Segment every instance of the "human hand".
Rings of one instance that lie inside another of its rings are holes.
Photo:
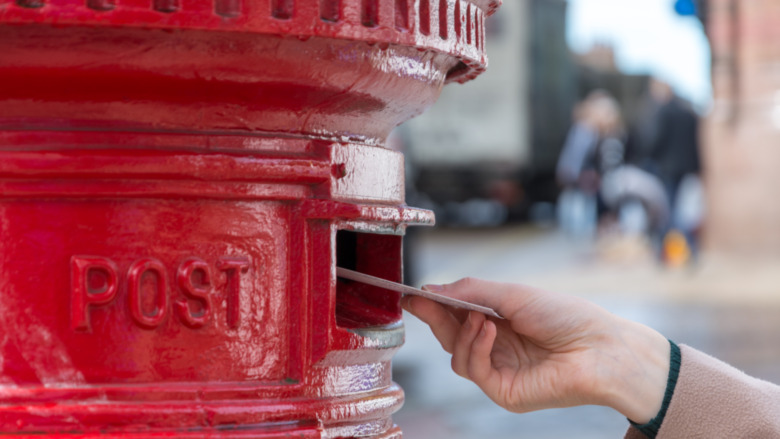
[[[421,297],[406,296],[402,301],[403,307],[429,325],[444,349],[452,355],[452,368],[457,374],[474,382],[495,402],[508,410],[520,413],[547,408],[594,404],[612,407],[633,421],[642,424],[650,421],[661,407],[669,369],[670,349],[668,341],[659,333],[643,325],[623,319],[584,299],[543,291],[520,285],[491,282],[468,278],[445,286],[431,285],[424,287],[428,290],[496,309],[506,320],[486,318],[483,314],[452,309]]]

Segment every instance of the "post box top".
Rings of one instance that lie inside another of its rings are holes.
[[[378,46],[400,45],[455,56],[460,62],[447,76],[447,81],[464,82],[475,77],[486,68],[485,43],[485,17],[493,13],[501,4],[500,0],[206,0],[15,0],[0,10],[0,23],[121,28],[142,28],[175,31],[195,30],[202,31],[250,33],[307,39],[312,37],[359,41]]]

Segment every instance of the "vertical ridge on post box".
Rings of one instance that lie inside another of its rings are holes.
[[[364,26],[369,27],[373,27],[377,26],[379,19],[378,15],[379,13],[379,9],[378,0],[361,0],[361,21]]]
[[[409,29],[409,15],[408,0],[395,0],[395,12],[394,16],[395,20],[395,25],[396,29],[405,31]]]
[[[470,2],[467,6],[466,19],[466,43],[470,45],[472,42],[472,30],[473,16],[471,6]]]
[[[226,18],[231,18],[238,17],[241,12],[241,4],[242,0],[215,0],[214,6],[216,14]]]
[[[474,45],[478,50],[480,46],[480,22],[479,9],[474,11],[473,33],[474,33],[473,40]]]
[[[477,13],[478,18],[477,22],[478,24],[477,28],[479,33],[479,44],[478,48],[481,50],[485,50],[485,17],[482,11],[478,10]]]
[[[341,12],[340,11],[341,4],[340,0],[320,0],[320,18],[325,21],[335,23],[339,21]]]
[[[430,35],[431,18],[430,9],[430,0],[419,0],[419,13],[418,11],[419,27],[420,33],[426,36]]]
[[[461,40],[462,26],[461,4],[461,0],[455,0],[455,4],[454,8],[453,19],[454,27],[456,38],[459,42]]]
[[[282,20],[287,20],[292,18],[294,13],[294,0],[272,0],[272,9],[271,13],[274,18]]]
[[[448,28],[449,30],[448,21],[448,13],[449,15],[448,6],[448,0],[440,0],[438,13],[439,19],[439,35],[441,39],[446,40],[448,39]]]

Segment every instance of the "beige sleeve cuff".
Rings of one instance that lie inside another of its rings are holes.
[[[676,388],[657,438],[662,439],[693,438],[736,438],[740,437],[761,438],[780,438],[780,387],[771,383],[754,378],[712,357],[687,346],[680,345],[682,360]],[[628,439],[644,439],[644,435],[632,427],[624,438]]]

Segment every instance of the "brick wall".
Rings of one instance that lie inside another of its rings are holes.
[[[703,127],[703,153],[708,191],[709,214],[705,232],[705,246],[711,250],[720,251],[780,254],[780,129],[780,3],[776,0],[709,0],[708,33],[712,45],[714,106]]]

